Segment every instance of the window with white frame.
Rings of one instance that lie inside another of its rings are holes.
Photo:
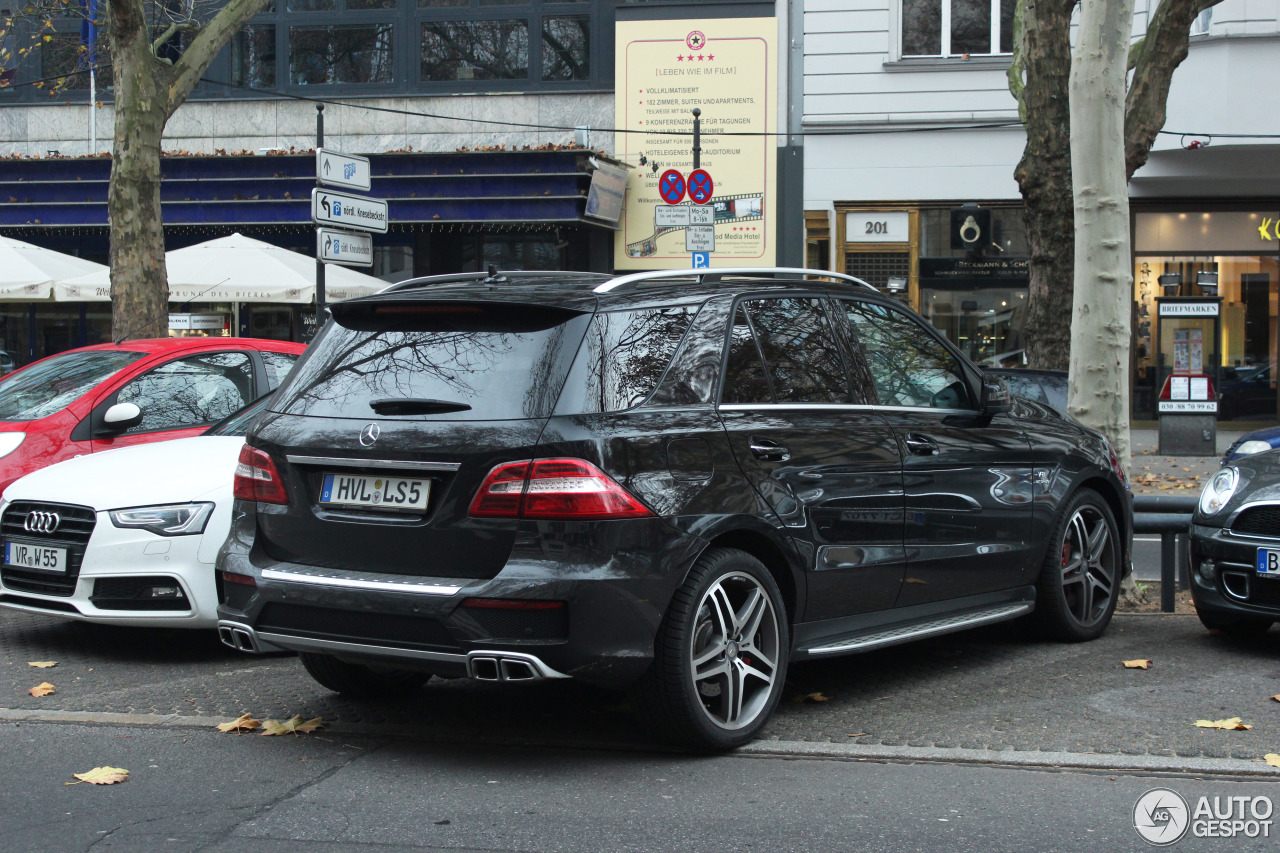
[[[902,57],[964,57],[976,55],[1008,54],[1012,52],[1013,20],[1015,0],[902,0]]]

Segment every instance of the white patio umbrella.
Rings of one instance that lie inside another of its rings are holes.
[[[314,301],[316,258],[235,233],[231,235],[165,253],[171,302],[228,302],[309,304]],[[389,285],[384,280],[335,265],[328,265],[326,272],[326,301],[332,302],[375,293]],[[54,297],[60,301],[105,301],[109,299],[109,271],[104,266],[100,271],[68,280],[54,287]]]
[[[48,298],[55,286],[68,279],[99,271],[105,273],[108,268],[103,265],[10,238],[0,237],[0,300],[38,300]]]

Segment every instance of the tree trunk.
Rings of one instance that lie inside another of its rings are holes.
[[[1026,79],[1011,80],[1026,128],[1027,142],[1014,174],[1024,201],[1024,218],[1030,250],[1029,305],[1025,328],[1027,354],[1032,367],[1066,370],[1070,351],[1071,329],[1066,321],[1072,305],[1073,234],[1068,83],[1070,64],[1069,28],[1073,4],[1064,0],[1024,0],[1018,8],[1019,21],[1015,24],[1018,46],[1012,74]]]
[[[169,110],[163,82],[165,71],[153,56],[141,4],[127,0],[112,0],[110,33],[115,85],[115,132],[108,205],[111,225],[109,262],[111,271],[112,336],[115,341],[168,336],[168,293],[160,196],[160,162],[162,137]]]
[[[1129,37],[1132,29],[1133,0],[1084,0],[1070,78],[1070,130],[1075,222],[1075,267],[1068,411],[1084,424],[1100,430],[1111,442],[1124,469],[1129,469],[1128,370],[1131,333],[1130,322],[1133,287],[1124,140],[1126,80]]]

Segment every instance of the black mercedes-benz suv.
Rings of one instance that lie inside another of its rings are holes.
[[[217,571],[222,641],[246,651],[296,650],[310,674],[332,690],[369,697],[414,692],[432,675],[506,681],[570,678],[631,689],[642,718],[664,737],[703,749],[745,744],[764,726],[778,702],[789,661],[826,658],[1026,615],[1062,641],[1092,640],[1106,629],[1129,561],[1132,518],[1128,488],[1106,439],[1042,405],[1010,398],[1002,380],[985,375],[916,314],[857,279],[824,271],[749,269],[607,275],[497,271],[409,280],[371,297],[342,303],[249,433],[236,475],[234,520]]]

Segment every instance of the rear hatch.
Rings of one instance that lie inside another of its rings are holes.
[[[259,504],[257,546],[270,559],[330,569],[428,577],[488,578],[502,570],[514,542],[517,521],[469,518],[468,507],[487,473],[497,464],[532,457],[589,323],[593,301],[575,308],[529,303],[378,298],[335,306],[334,316],[282,388],[247,441],[271,455],[289,494],[288,505]]]

